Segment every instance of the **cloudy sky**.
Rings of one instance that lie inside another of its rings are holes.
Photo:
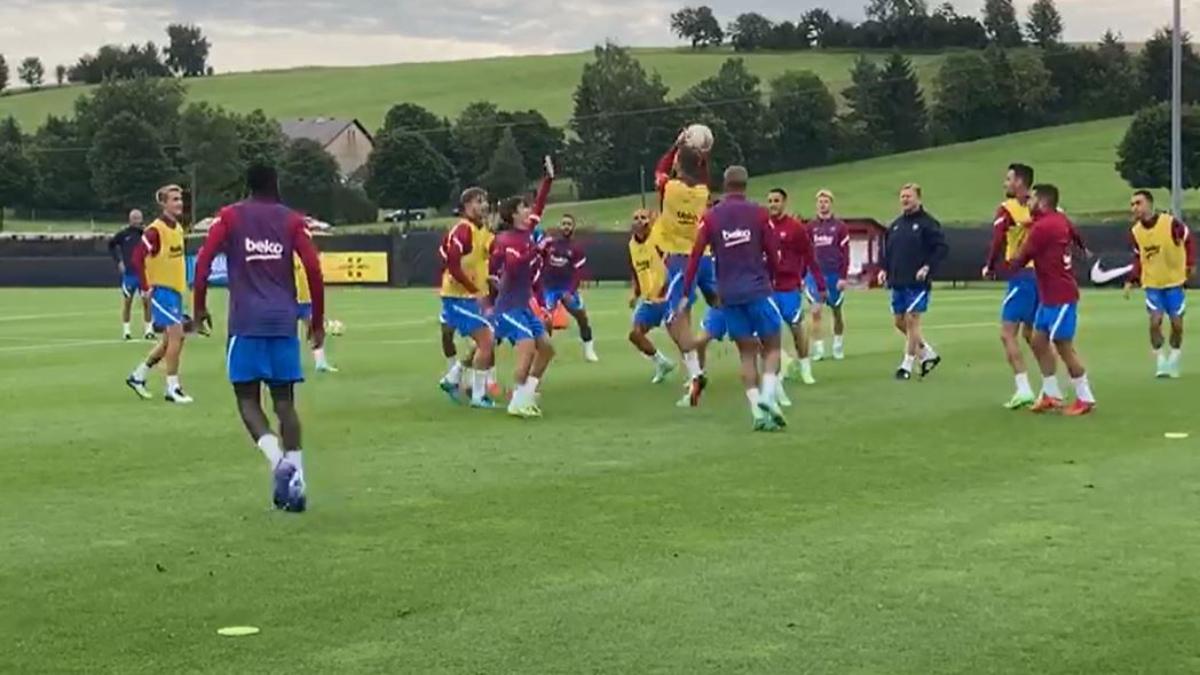
[[[89,2],[68,0],[0,0],[0,52],[12,63],[30,55],[41,57],[51,72],[54,64],[71,63],[82,53],[104,43],[165,41],[164,26],[172,22],[200,23],[213,43],[212,63],[220,72],[304,65],[350,65],[456,59],[523,53],[580,51],[607,37],[632,46],[674,44],[667,25],[670,12],[688,2],[656,0],[451,0],[438,3],[413,0],[104,0]],[[1130,41],[1140,41],[1169,20],[1171,0],[1057,0],[1065,19],[1067,40],[1093,40],[1109,27],[1119,31]],[[819,5],[848,18],[861,20],[863,0],[708,0],[723,22],[743,11],[754,10],[776,19],[797,18],[803,11]],[[1183,0],[1186,27],[1194,34],[1200,33],[1200,0]],[[984,0],[957,0],[960,13],[977,14]],[[1021,15],[1032,0],[1015,0]]]

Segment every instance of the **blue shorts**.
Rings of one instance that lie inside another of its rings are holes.
[[[1186,294],[1184,288],[1180,286],[1166,289],[1145,289],[1147,310],[1152,314],[1163,313],[1171,317],[1182,317],[1186,311]]]
[[[1022,323],[1032,326],[1036,318],[1039,301],[1036,279],[1032,273],[1022,273],[1008,280],[1008,289],[1002,304],[1001,313],[1001,321],[1008,323]]]
[[[471,336],[481,329],[486,328],[491,329],[491,325],[481,310],[478,301],[472,298],[443,297],[442,302],[442,309],[439,322],[450,327],[463,336]]]
[[[183,324],[184,319],[182,296],[177,290],[157,286],[152,288],[150,298],[152,324],[155,330],[162,331],[171,326]]]
[[[670,313],[679,306],[686,293],[689,309],[696,301],[696,288],[684,289],[684,282],[690,256],[685,254],[668,254],[665,259],[668,273],[668,286],[666,294],[666,299],[669,310],[666,320],[668,324],[673,318]],[[712,256],[703,256],[698,267],[695,284],[706,297],[716,297],[717,293],[715,266]]]
[[[897,316],[910,313],[921,314],[927,312],[930,296],[930,289],[922,285],[917,286],[910,286],[896,287],[892,289],[891,301],[892,313]]]
[[[782,327],[783,317],[770,297],[744,303],[723,305],[721,309],[723,314],[730,339],[739,340],[750,338],[768,338],[779,334]]]
[[[718,341],[722,341],[726,339],[728,333],[727,326],[724,314],[721,308],[716,308],[710,307],[707,311],[702,324],[704,332],[708,334],[712,340]]]
[[[706,298],[715,298],[717,295],[717,287],[715,261],[712,255],[706,255],[701,258],[697,273],[696,284],[702,295]]]
[[[508,341],[515,345],[524,340],[533,340],[545,335],[545,328],[540,318],[528,306],[495,315],[497,341]]]
[[[304,380],[301,362],[300,340],[297,336],[275,337],[233,336],[229,337],[227,344],[227,371],[230,382],[234,384],[256,382],[263,382],[269,385],[277,385],[301,382]]]
[[[1043,305],[1038,308],[1034,325],[1036,331],[1046,333],[1053,341],[1069,341],[1074,339],[1077,327],[1078,307],[1077,302],[1061,305]]]
[[[575,312],[584,310],[585,306],[578,291],[572,294],[568,289],[546,289],[544,292],[544,307],[552,312],[559,302],[562,302],[565,308],[570,311]],[[569,294],[573,300],[567,302],[566,298]]]
[[[802,322],[804,316],[803,299],[802,293],[798,290],[782,292],[776,292],[772,299],[778,312],[782,317],[784,322],[792,326],[796,325]]]
[[[140,290],[140,280],[138,275],[126,273],[121,276],[121,291],[124,297],[132,298],[139,294]]]
[[[303,303],[298,303],[297,306],[298,311],[297,312],[298,320],[303,321],[311,321],[313,315],[312,312],[312,304],[307,302]]]
[[[827,273],[823,275],[826,283],[827,293],[824,304],[830,307],[841,307],[844,301],[844,293],[838,289],[838,283],[842,280],[839,274],[833,273]],[[814,277],[812,274],[807,274],[805,281],[805,293],[810,304],[818,304],[819,290]]]
[[[668,314],[669,308],[667,302],[652,303],[640,300],[634,311],[632,320],[634,324],[650,328],[658,327],[662,324]]]

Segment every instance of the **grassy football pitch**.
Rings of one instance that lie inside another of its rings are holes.
[[[1089,419],[1041,418],[1000,409],[1013,385],[995,333],[1001,288],[935,292],[927,332],[947,360],[926,382],[892,382],[901,347],[881,291],[850,294],[846,362],[817,364],[818,386],[792,389],[791,428],[779,435],[753,434],[729,346],[715,350],[711,387],[700,410],[676,410],[677,382],[652,387],[650,366],[626,345],[625,289],[587,291],[603,363],[584,364],[573,330],[556,338],[560,356],[545,380],[542,421],[524,422],[452,406],[435,386],[442,368],[432,291],[341,290],[331,293],[330,311],[348,330],[329,347],[340,374],[313,378],[300,390],[311,510],[300,517],[271,511],[266,464],[241,429],[223,372],[223,338],[194,339],[185,353],[183,384],[198,402],[188,409],[137,400],[121,383],[146,346],[119,342],[115,291],[0,289],[0,637],[0,672],[25,673],[1021,673],[1198,672],[1200,463],[1195,458],[1200,362],[1181,381],[1152,380],[1142,304],[1113,292],[1088,292],[1083,302],[1080,342],[1102,407]],[[260,626],[253,638],[219,638],[218,627]],[[1192,432],[1192,440],[1166,440],[1163,432]],[[507,377],[512,357],[504,349],[499,367]]]

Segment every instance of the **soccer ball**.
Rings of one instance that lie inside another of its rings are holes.
[[[684,130],[682,136],[684,144],[692,148],[706,153],[712,149],[714,142],[714,137],[712,131],[708,126],[701,124],[692,124]]]
[[[332,336],[341,336],[344,332],[344,325],[342,321],[334,319],[326,319],[325,326],[326,333]]]

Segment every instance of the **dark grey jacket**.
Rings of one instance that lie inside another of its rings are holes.
[[[883,267],[887,273],[889,287],[917,286],[927,286],[936,274],[938,268],[949,252],[940,223],[922,208],[911,214],[903,213],[889,226],[884,246]],[[922,266],[928,266],[931,271],[924,282],[916,280],[916,273]]]

